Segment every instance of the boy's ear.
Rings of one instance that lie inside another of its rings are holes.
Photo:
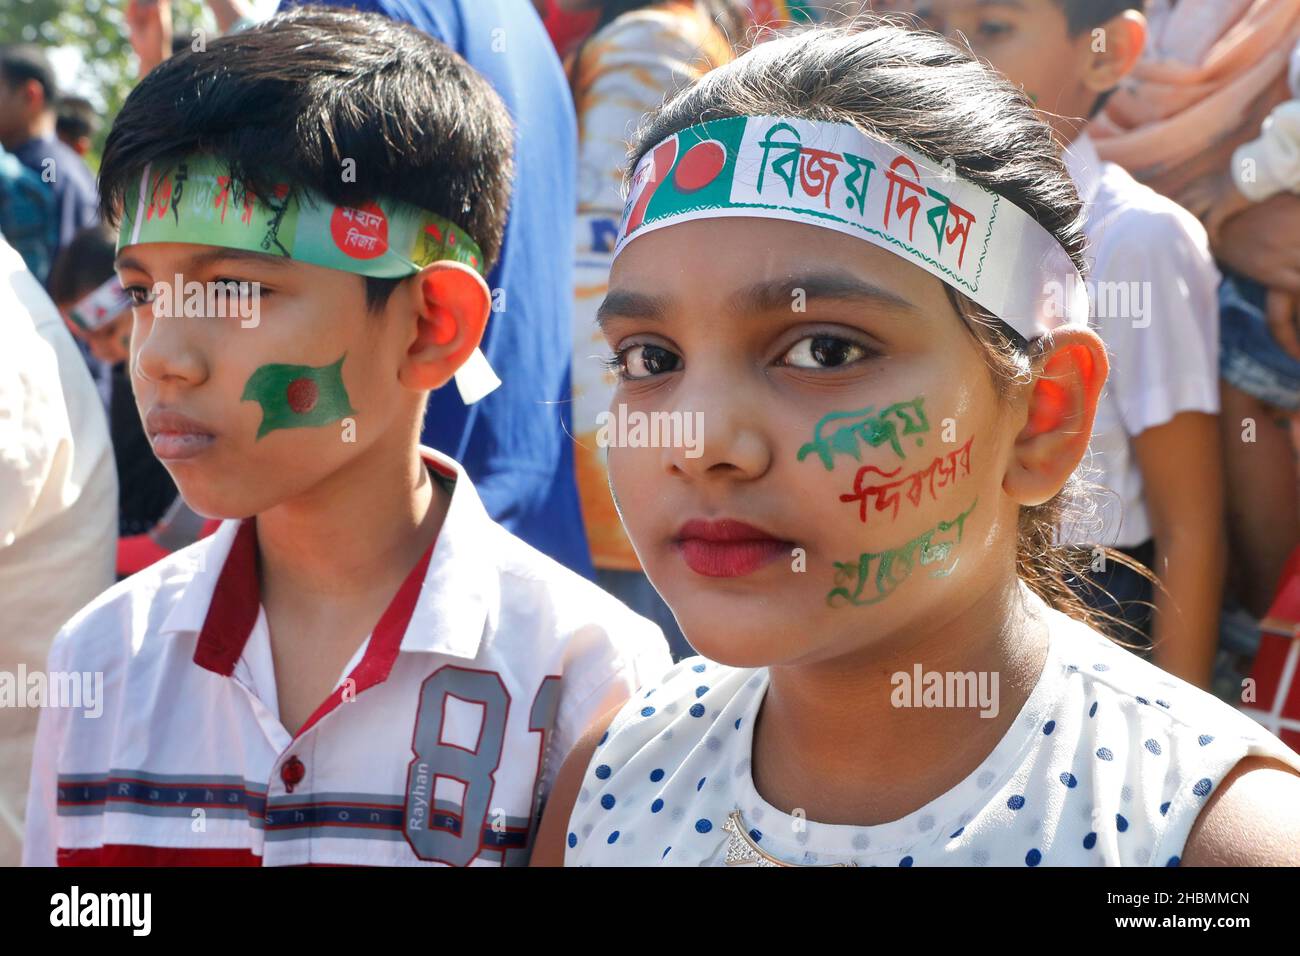
[[[1104,345],[1097,333],[1085,328],[1062,328],[1053,333],[1053,343],[1042,357],[1041,369],[1027,390],[1027,422],[1015,438],[1013,456],[1003,482],[1003,488],[1012,499],[1025,506],[1041,504],[1054,496],[1065,483],[1088,449],[1098,400],[1109,371],[1109,365]]]
[[[1147,20],[1138,10],[1127,10],[1115,16],[1099,27],[1084,34],[1088,59],[1084,77],[1086,88],[1099,95],[1114,89],[1137,66],[1145,46],[1147,35]]]
[[[439,261],[424,267],[409,285],[412,306],[416,317],[416,326],[399,373],[399,380],[408,388],[422,391],[440,388],[448,382],[479,345],[490,313],[490,293],[482,277],[470,267],[455,261]]]

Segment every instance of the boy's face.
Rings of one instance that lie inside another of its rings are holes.
[[[1065,10],[1056,0],[905,0],[903,8],[921,18],[932,29],[960,42],[958,34],[966,38],[976,56],[984,59],[1026,93],[1060,133],[1063,129],[1055,117],[1088,117],[1101,91],[1090,86],[1090,72],[1094,59],[1092,30],[1071,37]]]
[[[739,666],[815,661],[902,636],[919,625],[937,633],[960,616],[972,597],[1010,579],[1018,506],[1002,489],[1010,449],[1026,415],[998,397],[982,350],[955,312],[939,279],[866,242],[810,225],[777,220],[724,217],[678,224],[638,237],[617,257],[600,318],[607,341],[632,379],[619,382],[608,431],[610,483],[637,554],[698,652],[722,662]],[[674,447],[617,447],[620,434],[632,445],[638,430]],[[725,520],[745,523],[757,531],[716,524]]]
[[[383,441],[412,441],[414,436],[392,426],[404,415],[417,422],[422,392],[395,387],[412,326],[402,308],[410,303],[400,285],[380,314],[368,315],[362,276],[288,260],[191,243],[153,243],[125,247],[117,258],[121,283],[136,300],[130,359],[136,402],[155,451],[191,508],[208,517],[247,517],[332,481],[346,481],[347,469]],[[160,282],[171,295],[178,274],[185,284],[177,294],[182,306],[198,288],[221,281],[257,283],[255,322],[223,305],[219,317],[158,317],[148,299]]]

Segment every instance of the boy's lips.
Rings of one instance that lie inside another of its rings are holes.
[[[155,455],[161,460],[176,460],[192,458],[209,448],[215,441],[215,433],[205,425],[172,409],[154,406],[145,416],[145,430],[151,442]]]
[[[697,573],[711,577],[737,577],[750,574],[781,556],[789,554],[794,545],[791,541],[780,539],[754,526],[735,519],[708,520],[704,519],[690,519],[683,524],[673,540],[688,567]]]

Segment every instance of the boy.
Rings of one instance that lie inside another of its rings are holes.
[[[1091,605],[1122,615],[1131,627],[1115,629],[1120,640],[1154,645],[1154,660],[1160,667],[1201,687],[1210,687],[1222,588],[1223,469],[1218,437],[1218,276],[1202,225],[1181,207],[1137,182],[1115,163],[1101,163],[1086,128],[1114,88],[1136,66],[1146,38],[1141,0],[1021,0],[991,3],[974,0],[920,0],[913,8],[934,27],[970,47],[1029,95],[1066,150],[1065,161],[1086,208],[1093,323],[1111,355],[1111,377],[1100,401],[1091,444],[1092,480],[1104,490],[1098,497],[1101,526],[1082,521],[1061,530],[1064,543],[1114,546],[1156,571],[1161,582],[1153,591],[1151,583],[1124,566],[1096,567],[1079,591]]]
[[[417,442],[426,393],[455,377],[467,401],[483,395],[480,341],[491,298],[481,277],[497,254],[508,201],[510,124],[488,84],[438,42],[380,17],[304,9],[167,60],[134,90],[107,140],[101,171],[103,209],[120,215],[118,275],[137,303],[130,353],[137,402],[154,449],[195,511],[227,519],[216,533],[107,591],[64,627],[51,653],[50,672],[89,675],[102,684],[94,710],[47,709],[42,715],[32,778],[26,863],[522,865],[556,764],[591,718],[670,663],[659,630],[492,523],[461,466]]]

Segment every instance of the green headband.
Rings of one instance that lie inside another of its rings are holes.
[[[387,197],[353,207],[335,204],[317,191],[284,182],[274,186],[270,197],[255,194],[230,177],[229,165],[213,155],[193,155],[164,163],[146,165],[138,182],[126,191],[117,251],[136,244],[178,242],[208,245],[260,253],[375,278],[405,278],[436,261],[462,262],[483,275],[486,269],[480,248],[462,228],[435,213]],[[464,402],[470,405],[500,384],[479,349],[455,375]]]
[[[138,183],[127,190],[117,250],[140,243],[186,242],[252,251],[376,278],[403,278],[434,261],[449,260],[465,263],[483,274],[483,257],[476,243],[463,229],[443,217],[400,201],[383,198],[354,207],[337,205],[316,191],[286,183],[276,184],[271,197],[257,196],[229,177],[229,166],[214,156],[197,154],[165,165],[148,164]]]

